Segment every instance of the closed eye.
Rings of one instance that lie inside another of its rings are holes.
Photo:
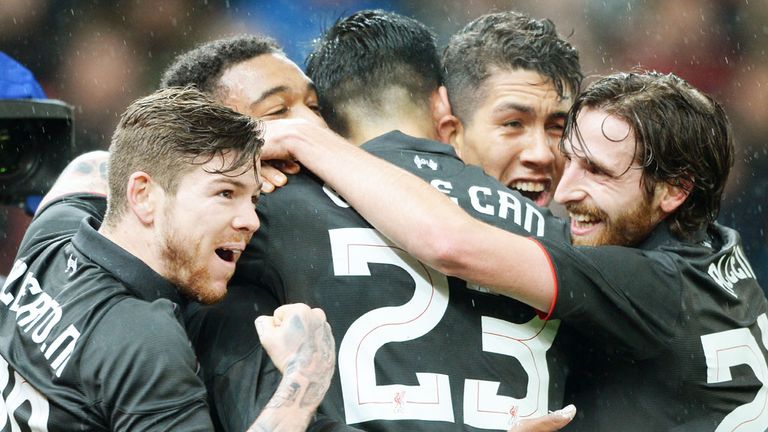
[[[263,116],[267,117],[272,116],[277,116],[282,115],[288,112],[288,107],[286,106],[281,106],[274,109],[273,109],[264,114]]]

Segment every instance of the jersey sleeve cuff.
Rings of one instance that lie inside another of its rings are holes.
[[[549,308],[547,312],[536,310],[537,314],[542,320],[546,320],[550,319],[553,313],[557,301],[559,290],[558,284],[558,280],[554,265],[550,255],[546,248],[538,241],[532,238],[528,238],[533,242],[542,250],[546,258],[550,271],[553,281],[553,294],[551,303]]]

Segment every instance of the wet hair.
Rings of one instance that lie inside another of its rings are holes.
[[[133,102],[122,115],[111,140],[108,175],[109,197],[105,223],[112,227],[128,208],[127,197],[127,185],[129,177],[136,171],[144,171],[169,194],[176,194],[180,179],[195,167],[205,164],[213,159],[234,153],[234,158],[220,169],[207,172],[224,174],[233,173],[240,174],[246,169],[253,169],[263,143],[261,121],[240,114],[215,102],[212,97],[199,91],[192,86],[166,88]]]
[[[429,110],[429,97],[441,84],[440,66],[434,33],[423,24],[411,18],[380,10],[365,10],[336,21],[316,43],[306,62],[308,76],[316,85],[322,114],[330,128],[343,135],[347,135],[349,131],[349,122],[344,106],[352,106],[375,113],[379,111],[382,97],[391,89],[399,87],[409,96],[409,102]]]
[[[483,88],[485,81],[497,70],[527,70],[536,72],[551,80],[560,97],[572,96],[578,93],[583,79],[577,50],[568,42],[558,36],[554,23],[548,19],[535,19],[518,12],[508,11],[484,15],[472,21],[451,37],[442,57],[443,74],[450,101],[454,114],[464,122],[469,121],[481,101],[487,97]]]
[[[195,48],[176,57],[172,64],[162,74],[160,88],[194,85],[201,91],[219,97],[223,96],[226,90],[219,82],[222,75],[228,68],[234,65],[261,55],[275,53],[282,54],[282,50],[275,40],[268,37],[256,35],[240,35],[234,37],[207,42],[200,45]]]
[[[652,198],[657,181],[683,188],[689,192],[688,197],[668,219],[671,231],[686,240],[717,218],[724,188],[733,163],[734,147],[731,126],[722,106],[711,97],[701,92],[674,74],[663,74],[655,72],[634,72],[610,75],[595,82],[575,100],[566,122],[564,137],[569,137],[576,153],[589,157],[588,144],[583,141],[576,120],[581,111],[588,108],[599,110],[619,118],[630,126],[635,138],[635,161],[643,167],[642,183],[647,197]],[[559,145],[564,152],[564,140]]]

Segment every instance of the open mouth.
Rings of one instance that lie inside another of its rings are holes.
[[[237,255],[235,251],[229,249],[221,248],[216,248],[215,252],[219,258],[227,262],[235,262]]]
[[[574,227],[581,229],[587,229],[591,228],[602,221],[594,215],[584,214],[570,213],[570,217]]]
[[[542,200],[546,198],[545,195],[549,189],[550,182],[519,181],[518,181],[510,183],[509,187],[516,190],[526,197],[540,205],[544,205],[547,203],[541,203]]]

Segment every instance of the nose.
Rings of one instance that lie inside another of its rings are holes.
[[[260,226],[260,221],[252,203],[249,201],[247,204],[243,205],[237,216],[233,220],[233,226],[236,230],[246,232],[252,234],[257,231]]]
[[[583,187],[584,176],[584,172],[578,168],[577,164],[567,161],[560,181],[555,191],[554,198],[555,201],[560,204],[565,204],[571,202],[578,202],[582,200],[586,197],[586,192]]]
[[[523,165],[531,167],[542,167],[549,166],[555,162],[555,151],[560,151],[556,149],[557,142],[547,135],[546,130],[538,130],[532,132],[528,144],[520,154],[520,159]]]

